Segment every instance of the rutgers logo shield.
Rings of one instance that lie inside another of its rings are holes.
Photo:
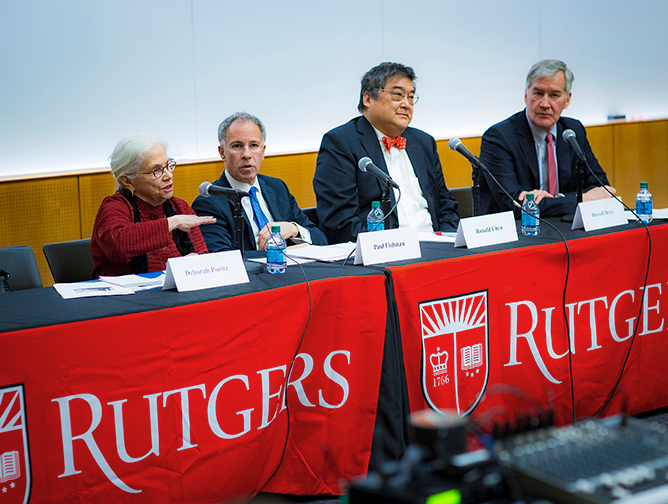
[[[0,388],[0,504],[26,504],[30,499],[31,478],[23,385],[17,385]]]
[[[420,311],[422,342],[422,390],[427,403],[435,410],[454,410],[460,416],[469,414],[480,401],[487,385],[489,369],[488,362],[488,341],[487,290],[470,294],[421,303],[419,307]]]

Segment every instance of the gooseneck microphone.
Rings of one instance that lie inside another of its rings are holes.
[[[459,138],[455,137],[450,139],[448,144],[450,149],[458,152],[468,159],[470,163],[483,170],[487,171],[485,167],[482,164],[479,158],[472,154],[463,144]]]
[[[200,184],[199,189],[199,194],[204,197],[209,197],[213,195],[220,195],[225,196],[231,199],[238,200],[244,197],[248,197],[250,193],[232,188],[227,188],[219,186],[214,185],[209,182],[205,181]]]
[[[244,256],[244,240],[243,240],[245,221],[244,220],[244,211],[241,201],[243,197],[250,197],[249,193],[244,191],[214,185],[206,181],[200,184],[199,189],[200,196],[207,198],[213,195],[220,195],[225,196],[229,199],[233,206],[233,213],[235,248],[239,250],[242,256]]]
[[[562,136],[563,140],[569,143],[580,159],[585,159],[584,154],[577,140],[576,135],[574,131],[570,129],[563,130]]]
[[[572,148],[575,152],[578,159],[576,169],[577,203],[583,203],[584,185],[584,181],[585,167],[593,174],[593,172],[589,166],[588,162],[578,142],[577,141],[575,132],[571,129],[563,130],[562,137]],[[569,222],[570,214],[562,218]],[[595,174],[593,175],[598,179]]]
[[[358,163],[358,167],[361,171],[369,173],[373,175],[381,181],[389,184],[396,189],[400,189],[397,183],[387,174],[377,167],[369,157],[362,157]]]
[[[474,167],[474,172],[478,169],[483,171],[489,175],[489,176],[502,191],[505,194],[509,197],[513,204],[515,206],[521,209],[522,205],[517,202],[513,196],[509,194],[507,190],[503,186],[482,162],[479,158],[472,154],[463,144],[459,138],[455,137],[450,139],[448,144],[451,150],[455,151],[467,158]]]

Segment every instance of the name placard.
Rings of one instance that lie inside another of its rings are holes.
[[[239,249],[214,253],[180,257],[168,259],[163,290],[176,288],[179,292],[199,290],[228,285],[233,285],[250,282]]]
[[[470,249],[485,246],[515,241],[519,240],[518,238],[513,211],[504,212],[466,218],[460,220],[455,241],[455,247],[460,247],[465,246]]]
[[[369,265],[417,258],[421,257],[421,252],[418,239],[418,233],[416,228],[398,228],[395,229],[371,232],[363,232],[358,234],[354,264],[360,264]]]
[[[624,212],[623,204],[615,198],[604,199],[579,203],[576,211],[571,229],[578,229],[584,227],[585,231],[590,231],[627,224],[628,220]]]

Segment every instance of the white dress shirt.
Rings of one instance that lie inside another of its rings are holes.
[[[393,188],[395,201],[399,201],[396,210],[400,227],[412,227],[417,228],[418,232],[434,232],[433,222],[428,209],[428,205],[423,193],[409,157],[405,149],[400,149],[395,146],[388,152],[382,141],[384,134],[374,127],[380,143],[386,165],[390,176],[401,188],[401,196],[399,200],[399,191]]]
[[[249,196],[241,199],[244,212],[250,223],[256,243],[256,248],[258,245],[258,240],[259,230],[254,218],[253,211]],[[262,210],[269,222],[275,222],[275,221],[263,197],[262,191],[257,176],[253,185],[256,189],[256,196]],[[234,179],[227,171],[224,171],[227,181],[233,189],[241,190],[246,192],[250,192],[251,185]],[[311,238],[310,231],[296,223],[291,222],[297,226],[299,233],[296,237],[289,238],[294,241],[301,242],[312,243]]]
[[[534,139],[539,168],[540,180],[540,189],[549,192],[549,185],[547,153],[547,132],[535,126],[527,115],[527,119]],[[557,188],[559,188],[557,149],[557,124],[555,123],[550,131],[553,136],[553,143],[555,159],[555,163],[557,176]],[[534,188],[524,188],[529,191],[536,189]]]

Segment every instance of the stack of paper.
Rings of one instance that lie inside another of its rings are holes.
[[[312,245],[301,247],[287,251],[288,255],[297,258],[309,259],[324,262],[332,262],[344,260],[349,257],[354,250],[355,250],[356,244],[352,242],[348,242],[338,244],[322,246]]]
[[[142,290],[161,288],[163,284],[165,276],[165,271],[150,273],[138,275],[127,275],[115,277],[108,277],[104,276],[97,280],[84,282],[68,283],[57,283],[53,286],[63,299],[117,295],[130,295]]]

